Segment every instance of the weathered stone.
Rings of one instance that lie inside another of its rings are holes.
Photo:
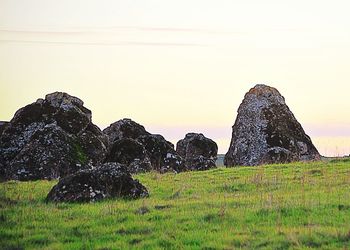
[[[225,166],[248,165],[256,165],[272,163],[282,163],[296,161],[316,160],[320,159],[320,155],[310,139],[306,134],[300,124],[286,105],[284,97],[279,93],[277,89],[264,85],[257,85],[246,94],[244,99],[238,110],[238,114],[233,129],[231,142],[229,150],[225,156]]]
[[[72,137],[59,127],[50,123],[42,129],[36,131],[31,138],[31,139],[22,149],[11,162],[6,174],[11,179],[17,179],[21,181],[43,179],[54,179],[75,172],[87,163],[87,159],[80,147],[73,137]]]
[[[190,170],[207,170],[211,168],[215,168],[217,164],[215,164],[217,157],[218,147],[216,143],[212,140],[206,137],[202,134],[192,133],[187,133],[185,138],[181,140],[177,143],[176,150],[178,154],[182,156],[185,161],[185,167]]]
[[[62,178],[51,190],[47,196],[46,200],[54,202],[92,202],[110,198],[124,198],[135,199],[149,196],[146,188],[136,180],[132,178],[125,165],[114,163],[106,163],[89,170],[81,170],[71,175]]]
[[[117,162],[128,166],[128,170],[132,173],[137,173],[151,171],[152,167],[150,160],[146,151],[143,145],[137,141],[133,139],[127,138],[116,140],[113,144],[106,160],[106,162]]]
[[[88,161],[89,164],[94,165],[104,162],[107,156],[109,147],[109,144],[107,136],[95,125],[92,123],[90,123],[83,132],[80,133],[78,137],[79,145],[81,146],[82,152],[84,152],[89,160]]]
[[[75,172],[79,169],[88,168],[88,165],[95,164],[103,161],[108,151],[108,140],[101,130],[91,123],[91,111],[85,108],[82,101],[65,93],[56,92],[46,96],[45,99],[39,99],[35,102],[22,108],[16,112],[13,118],[7,125],[0,138],[0,174],[4,178],[8,179],[29,180],[58,178]]]
[[[57,125],[59,126],[69,133],[76,134],[86,129],[86,128],[91,122],[91,111],[83,106],[83,102],[76,97],[71,96],[65,93],[59,92],[55,92],[55,93],[47,95],[45,99],[52,106],[57,109],[53,117],[56,122],[57,120]]]
[[[147,135],[151,134],[147,132],[143,126],[135,122],[130,119],[125,118],[117,121],[111,124],[110,126],[103,130],[103,132],[107,135],[110,142],[111,143],[120,139],[126,138],[135,139],[143,135]]]
[[[144,135],[136,139],[144,145],[145,149],[151,160],[152,167],[153,169],[162,173],[171,171],[178,172],[186,171],[183,161],[182,157],[175,151],[174,146],[171,142],[165,140],[163,136],[159,135]]]
[[[153,170],[161,172],[165,172],[169,171],[180,172],[185,170],[181,157],[176,152],[172,143],[168,142],[160,135],[154,135],[147,132],[143,126],[129,119],[122,119],[112,124],[103,131],[108,137],[111,145],[111,149],[106,161],[109,162],[117,162],[127,164],[129,169],[133,173],[143,172]]]

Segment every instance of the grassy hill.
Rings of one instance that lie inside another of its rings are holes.
[[[138,200],[109,200],[93,204],[45,204],[44,198],[56,181],[16,182],[12,181],[0,184],[0,249],[131,249],[135,248],[152,249],[250,249],[254,248],[269,249],[321,249],[350,249],[350,160],[335,160],[312,163],[298,163],[257,167],[222,168],[201,172],[190,172],[178,174],[167,174],[149,173],[135,176],[150,190],[150,198]]]

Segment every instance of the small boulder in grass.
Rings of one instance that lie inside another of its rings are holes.
[[[47,196],[46,201],[59,202],[93,202],[111,198],[124,198],[133,199],[147,197],[148,193],[147,189],[137,180],[134,180],[128,171],[125,165],[117,163],[105,163],[93,169],[87,170],[82,170],[61,179],[51,190]]]
[[[183,140],[178,141],[176,148],[177,153],[182,156],[185,161],[185,165],[187,169],[192,170],[207,170],[216,167],[216,163],[218,148],[217,144],[212,140],[206,137],[200,133],[188,133]]]

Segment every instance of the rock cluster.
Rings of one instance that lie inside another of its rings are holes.
[[[173,144],[165,140],[163,136],[159,135],[154,135],[147,132],[143,126],[129,119],[122,119],[112,124],[103,131],[108,137],[111,148],[105,162],[116,162],[126,164],[130,172],[133,173],[145,172],[151,170],[155,170],[161,172],[166,172],[170,171],[179,172],[184,171],[185,169],[182,159],[176,152]]]
[[[320,155],[310,139],[306,134],[300,124],[286,105],[284,97],[279,93],[277,89],[264,85],[255,85],[245,96],[243,101],[239,107],[235,123],[232,128],[232,137],[230,147],[225,157],[224,163],[226,166],[247,165],[256,165],[272,163],[281,163],[304,160],[315,160],[320,159]]]
[[[116,197],[135,199],[149,196],[146,188],[136,180],[133,180],[125,165],[114,163],[106,163],[96,167],[95,169],[89,170],[81,170],[73,174],[59,180],[58,184],[53,187],[47,196],[46,200],[54,202],[91,202],[109,198],[118,198]]]
[[[0,125],[3,129],[0,139],[0,174],[2,178],[7,179],[25,180],[52,179],[62,177],[75,172],[83,168],[89,168],[89,165],[98,164],[104,160],[108,151],[108,142],[107,138],[98,127],[93,124],[91,120],[91,111],[84,107],[82,101],[77,98],[61,92],[57,92],[46,95],[45,99],[39,99],[35,102],[18,110],[11,121],[4,125]]]
[[[179,155],[183,157],[185,163],[185,167],[190,170],[207,170],[211,168],[216,168],[216,163],[218,148],[217,144],[213,140],[206,138],[203,134],[191,133],[187,133],[185,138],[179,141],[176,146],[176,150]]]
[[[10,122],[0,122],[0,179],[31,180],[60,178],[59,183],[53,187],[47,197],[47,201],[62,202],[84,202],[116,197],[132,198],[147,197],[148,190],[136,180],[132,179],[131,174],[154,170],[162,173],[171,171],[176,173],[188,170],[205,170],[216,167],[218,147],[216,143],[202,134],[189,133],[177,143],[176,151],[173,144],[166,140],[163,136],[149,133],[143,126],[129,119],[121,119],[102,131],[92,123],[91,112],[80,99],[61,92],[56,92],[18,110]],[[257,85],[246,94],[238,110],[238,114],[233,129],[230,147],[223,162],[226,166],[267,164],[320,159],[320,155],[301,126],[287,106],[283,97],[276,89],[265,85]]]

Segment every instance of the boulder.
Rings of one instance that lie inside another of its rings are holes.
[[[112,146],[110,152],[106,158],[106,162],[117,162],[128,166],[128,170],[132,173],[138,173],[150,171],[152,168],[151,162],[145,149],[143,145],[137,141],[133,139],[128,138],[124,138],[115,141]]]
[[[46,201],[59,202],[92,202],[110,198],[124,198],[135,199],[149,196],[146,188],[136,180],[132,178],[125,165],[114,163],[106,163],[89,170],[81,170],[71,175],[65,177],[59,180],[58,184],[53,187],[47,196]]]
[[[47,179],[59,178],[83,168],[89,168],[89,165],[97,164],[103,161],[108,151],[108,139],[99,128],[92,124],[91,117],[91,111],[84,107],[82,100],[64,93],[56,92],[46,96],[45,99],[39,99],[35,102],[22,108],[16,112],[13,118],[7,125],[0,138],[0,174],[6,179],[28,180]]]
[[[218,147],[216,143],[212,140],[208,138],[206,138],[203,134],[199,133],[187,133],[185,138],[179,141],[176,146],[176,150],[179,155],[182,156],[185,162],[185,167],[190,170],[207,170],[211,168],[215,168],[217,164],[215,164],[217,157]]]
[[[146,151],[150,158],[152,166],[152,169],[158,171],[162,173],[171,171],[178,172],[186,171],[183,161],[182,157],[175,151],[174,146],[171,142],[167,141],[163,136],[155,134],[150,135],[146,135],[140,136],[137,140],[145,147]]]
[[[106,162],[116,162],[126,164],[132,173],[138,173],[153,170],[161,172],[167,172],[169,171],[180,172],[185,170],[182,159],[176,152],[173,144],[165,140],[163,136],[159,135],[155,135],[147,132],[143,126],[129,119],[122,119],[112,124],[103,131],[108,137],[111,149],[107,157]]]
[[[131,120],[131,119],[126,118],[117,121],[111,124],[111,125],[102,131],[108,136],[110,143],[112,143],[120,139],[126,138],[135,139],[143,135],[147,135],[151,134],[147,132],[143,126]]]
[[[1,135],[7,126],[8,124],[8,122],[2,121],[0,121],[0,137]]]
[[[320,155],[309,137],[304,131],[301,125],[296,119],[286,104],[283,96],[275,88],[260,84],[252,88],[245,96],[243,101],[239,107],[237,117],[232,129],[232,137],[229,149],[225,156],[224,164],[227,166],[246,165],[257,165],[275,163],[283,163],[297,161],[317,160],[320,159]]]

